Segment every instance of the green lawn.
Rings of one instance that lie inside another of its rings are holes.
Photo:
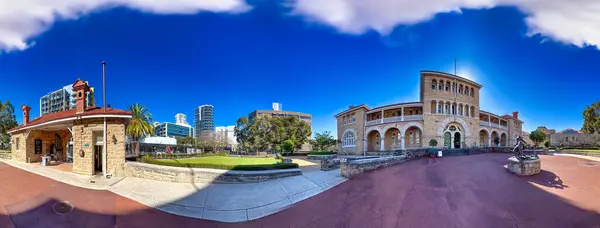
[[[282,163],[278,160],[273,158],[260,158],[238,157],[216,156],[210,156],[193,158],[175,159],[155,159],[145,156],[143,156],[140,161],[151,164],[169,166],[195,168],[207,168],[231,170],[266,170],[281,169],[298,168],[298,164],[294,163]]]
[[[588,149],[562,149],[564,150],[560,150],[560,152],[587,152],[596,153],[600,153],[600,150]]]
[[[260,165],[277,164],[278,160],[271,158],[257,158],[237,157],[215,156],[208,156],[206,157],[193,158],[181,159],[162,159],[161,161],[165,162],[176,163],[201,164],[212,164],[233,165]]]

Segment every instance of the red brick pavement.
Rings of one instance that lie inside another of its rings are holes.
[[[600,163],[570,157],[556,156],[542,156],[542,173],[532,177],[518,177],[507,172],[502,166],[506,162],[507,154],[483,154],[479,155],[417,160],[378,170],[348,181],[330,190],[299,203],[279,213],[255,221],[231,224],[182,217],[162,212],[109,192],[78,188],[35,175],[0,163],[0,227],[308,227],[600,227]],[[61,200],[66,200],[75,205],[75,210],[67,215],[57,215],[52,209],[52,205]]]

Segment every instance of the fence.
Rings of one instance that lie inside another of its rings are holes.
[[[128,142],[126,146],[125,154],[126,158],[135,158],[145,154],[167,154],[170,148],[170,153],[181,154],[186,154],[199,153],[202,151],[199,149],[183,146],[172,145],[158,144],[150,144],[138,142]]]

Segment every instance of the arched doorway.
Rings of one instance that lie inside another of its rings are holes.
[[[482,146],[490,146],[488,142],[489,142],[488,136],[488,132],[487,131],[482,129],[479,133],[479,145]]]
[[[453,123],[454,124],[450,124],[445,128],[444,133],[444,147],[449,148],[461,148],[462,144],[462,138],[463,130],[461,129],[459,124]]]
[[[422,133],[420,129],[417,127],[413,126],[409,128],[408,128],[405,133],[405,142],[406,148],[417,148],[421,147],[422,139]]]
[[[454,137],[454,148],[461,148],[461,136],[459,132],[455,132]]]
[[[444,135],[444,147],[447,148],[451,148],[451,139],[452,137],[450,132],[445,132]]]
[[[500,142],[502,147],[506,147],[507,145],[507,135],[504,133],[502,133],[500,138]]]
[[[367,141],[368,141],[367,150],[370,151],[378,151],[381,149],[380,144],[381,140],[380,139],[380,135],[378,131],[374,130],[368,134]]]
[[[384,145],[385,150],[390,150],[397,149],[401,147],[400,130],[396,128],[390,128],[385,132],[385,136],[384,140],[385,146]]]
[[[500,140],[497,132],[495,131],[493,131],[491,135],[491,141],[494,146],[498,146],[499,144],[499,140]],[[498,143],[495,142],[498,141]]]

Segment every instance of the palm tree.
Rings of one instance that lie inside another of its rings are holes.
[[[134,104],[128,107],[129,111],[132,113],[132,117],[127,127],[126,133],[135,141],[143,137],[155,135],[154,127],[151,123],[153,122],[152,115],[145,106],[138,104]]]

